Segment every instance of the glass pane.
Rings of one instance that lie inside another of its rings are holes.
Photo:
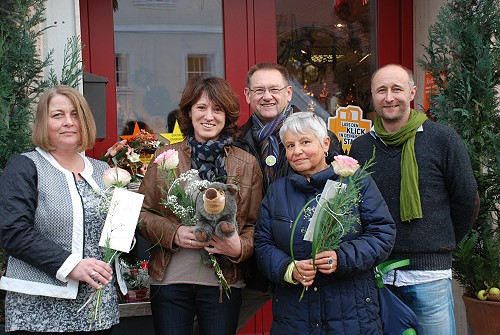
[[[292,103],[302,110],[313,110],[324,118],[334,115],[337,108],[341,106],[354,105],[360,106],[365,112],[369,110],[370,98],[370,76],[376,64],[376,38],[375,32],[376,2],[372,0],[317,0],[306,3],[300,0],[276,0],[278,62],[287,67],[293,78],[294,93]]]
[[[185,83],[191,75],[213,75],[224,77],[224,58],[222,16],[222,2],[218,0],[189,1],[183,0],[119,0],[119,11],[114,13],[116,75],[117,91],[118,135],[132,134],[136,121],[140,128],[152,133],[165,133],[173,131],[167,129],[167,115],[177,108]]]

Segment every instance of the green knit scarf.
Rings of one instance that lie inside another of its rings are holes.
[[[403,145],[401,159],[401,176],[400,199],[400,213],[401,221],[408,221],[417,218],[422,218],[422,211],[419,191],[418,186],[418,167],[416,159],[414,146],[415,142],[415,136],[418,128],[427,120],[427,116],[423,113],[418,113],[411,108],[409,120],[400,130],[394,133],[387,133],[384,128],[380,117],[377,117],[374,123],[374,127],[377,135],[387,144],[393,146],[398,146]]]

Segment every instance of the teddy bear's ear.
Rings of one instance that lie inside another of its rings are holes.
[[[227,190],[228,190],[230,194],[234,195],[239,189],[238,185],[234,184],[227,184],[226,187],[227,185]]]

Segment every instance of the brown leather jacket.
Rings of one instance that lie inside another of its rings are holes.
[[[254,227],[262,198],[262,173],[254,156],[235,146],[226,147],[226,160],[225,165],[228,177],[226,183],[239,184],[239,190],[235,195],[237,203],[237,220],[242,249],[241,257],[237,259],[226,257],[231,265],[221,269],[229,285],[244,278],[240,264],[251,256],[254,250]],[[157,215],[146,210],[142,211],[138,228],[141,235],[152,243],[149,265],[149,275],[159,282],[163,279],[172,254],[180,248],[174,244],[174,235],[181,224],[171,211],[160,204],[161,198],[165,196],[161,189],[167,190],[167,186],[153,159],[141,184],[138,192],[145,195],[143,205],[144,209],[151,209],[160,212],[164,215]],[[156,156],[169,149],[178,150],[179,164],[176,172],[177,176],[191,168],[191,150],[186,141],[161,147],[156,153]]]

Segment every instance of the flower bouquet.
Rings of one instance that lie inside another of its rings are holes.
[[[133,264],[129,263],[124,260],[120,260],[120,269],[124,280],[128,289],[127,302],[139,302],[148,300],[149,288],[148,262],[146,261],[139,261]]]
[[[337,155],[331,165],[335,173],[340,176],[340,182],[328,180],[322,193],[316,197],[307,202],[301,210],[294,221],[291,232],[290,245],[292,261],[295,263],[293,248],[293,238],[297,224],[302,219],[309,219],[310,223],[303,239],[312,242],[312,253],[311,255],[314,267],[316,254],[326,250],[334,250],[338,248],[343,238],[347,233],[355,231],[355,226],[360,223],[360,218],[354,211],[358,206],[361,200],[361,196],[360,192],[365,179],[368,174],[365,170],[373,165],[373,158],[366,162],[361,171],[357,171],[360,167],[356,160],[348,156]],[[301,300],[306,289],[305,287],[299,300]],[[343,183],[345,179],[349,179],[347,183]]]
[[[118,258],[122,252],[128,252],[132,249],[135,242],[134,235],[144,196],[140,194],[128,191],[123,188],[131,179],[130,174],[126,171],[117,167],[106,169],[103,175],[103,180],[107,188],[103,190],[97,190],[100,200],[96,209],[101,217],[106,217],[99,244],[103,249],[103,261],[110,265],[115,261],[115,267],[118,266]],[[94,322],[101,324],[101,306],[103,290],[102,286],[94,292],[81,307],[78,311],[78,313],[90,305],[90,310],[88,315],[90,322],[90,330]],[[123,284],[118,282],[121,289]]]
[[[181,174],[177,178],[175,170],[179,162],[177,150],[167,150],[159,155],[154,161],[158,166],[166,182],[169,186],[167,190],[163,190],[165,197],[161,200],[161,204],[172,211],[179,219],[184,226],[196,226],[196,198],[201,192],[207,188],[210,183],[208,180],[200,180],[197,169],[191,169]],[[214,269],[220,285],[229,299],[231,289],[224,276],[215,255],[208,252],[210,262]]]
[[[143,178],[150,160],[155,151],[164,144],[155,138],[154,134],[150,134],[141,128],[140,132],[136,133],[127,139],[121,142],[119,146],[116,145],[109,149],[105,156],[102,157],[103,160],[107,161],[110,166],[118,167],[129,172],[131,176],[131,182],[140,182]]]

